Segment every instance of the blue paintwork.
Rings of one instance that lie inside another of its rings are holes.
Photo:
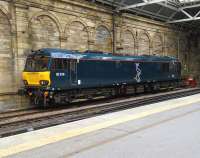
[[[87,51],[82,53],[82,52],[66,50],[62,49],[57,49],[47,48],[43,48],[45,49],[41,49],[38,51],[33,53],[32,55],[42,55],[49,56],[53,58],[65,58],[78,59],[82,59],[105,60],[120,60],[131,61],[142,60],[148,62],[150,62],[155,61],[153,62],[160,61],[178,61],[177,58],[173,57],[165,56],[151,56],[147,55],[139,56],[117,56],[110,53],[96,53],[92,51]]]
[[[51,88],[59,90],[64,90],[76,88],[85,88],[106,86],[110,86],[120,84],[134,84],[148,82],[167,81],[180,79],[180,71],[175,71],[174,69],[178,62],[176,58],[172,57],[150,56],[116,56],[112,54],[100,53],[95,53],[88,51],[84,53],[60,49],[52,49],[46,48],[36,52],[31,55],[39,55],[48,56],[52,58],[59,58],[72,60],[77,63],[77,70],[76,72],[68,70],[51,71]],[[162,63],[169,63],[171,68],[169,72],[163,72],[162,67]],[[72,81],[71,79],[72,74],[75,75],[76,79]]]

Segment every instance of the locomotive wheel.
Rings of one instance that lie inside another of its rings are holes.
[[[160,85],[159,84],[156,84],[152,85],[152,91],[154,92],[158,92],[160,89]]]
[[[144,92],[149,92],[149,86],[145,84],[144,87]]]
[[[65,98],[65,103],[68,104],[72,102],[73,101],[72,96],[69,96]]]
[[[148,84],[145,84],[144,87],[144,92],[149,93],[153,91],[152,88],[153,90],[152,85]]]
[[[116,87],[115,90],[115,96],[120,96],[120,87]]]
[[[34,96],[33,101],[34,101],[34,105],[37,105],[38,106],[43,104],[43,100],[38,96]]]
[[[126,95],[127,91],[127,87],[123,85],[120,87],[120,95]]]
[[[169,83],[168,88],[166,88],[170,91],[174,90],[175,88],[175,84],[173,83]]]

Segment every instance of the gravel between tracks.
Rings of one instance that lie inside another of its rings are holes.
[[[4,137],[33,130],[39,129],[51,126],[78,120],[106,113],[131,108],[148,104],[166,100],[176,98],[182,97],[194,94],[200,93],[200,88],[193,88],[189,89],[185,89],[173,91],[162,93],[147,95],[135,97],[130,98],[121,100],[112,100],[108,103],[100,103],[71,108],[51,109],[44,110],[38,109],[31,109],[27,111],[19,110],[18,113],[13,111],[9,114],[10,112],[0,113],[0,137]]]

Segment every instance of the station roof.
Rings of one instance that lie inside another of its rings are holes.
[[[91,0],[89,1],[100,3],[107,5],[112,6],[116,12],[125,12],[132,13],[136,15],[140,15],[153,19],[161,21],[167,23],[171,24],[175,24],[178,26],[186,26],[192,27],[199,28],[200,24],[200,0]]]

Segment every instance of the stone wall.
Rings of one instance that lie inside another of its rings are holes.
[[[150,20],[141,17],[125,14],[116,16],[115,21],[116,26],[115,33],[115,42],[116,48],[113,48],[113,41],[112,14],[109,8],[102,6],[83,0],[23,0],[7,1],[1,0],[0,3],[0,81],[0,92],[9,92],[17,90],[21,83],[21,79],[20,75],[24,65],[26,55],[31,51],[45,47],[52,48],[63,48],[83,51],[86,50],[96,50],[110,52],[116,51],[116,53],[139,55],[144,54],[150,54],[167,55],[179,57],[184,64],[184,65],[188,63],[187,59],[188,59],[187,39],[185,34],[172,29],[171,27],[163,23]]]

